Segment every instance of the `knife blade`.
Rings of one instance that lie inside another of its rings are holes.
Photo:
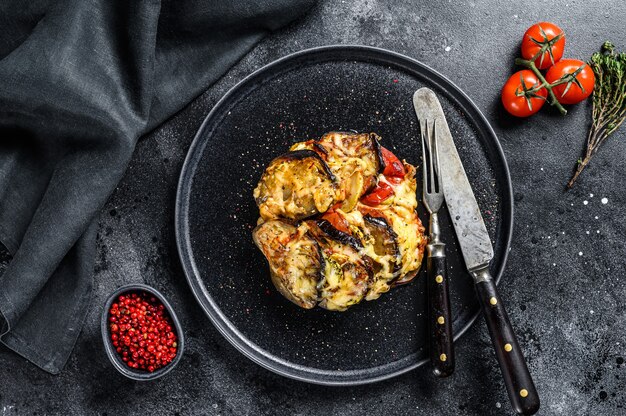
[[[421,126],[428,122],[437,123],[439,130],[438,140],[441,174],[445,199],[463,256],[468,270],[474,279],[475,287],[490,334],[498,362],[500,366],[510,400],[515,410],[520,414],[531,415],[538,411],[540,404],[538,395],[502,300],[498,295],[496,286],[490,274],[489,264],[494,255],[493,247],[470,183],[468,179],[451,134],[441,105],[435,93],[427,88],[421,88],[414,93],[413,100],[415,111]]]

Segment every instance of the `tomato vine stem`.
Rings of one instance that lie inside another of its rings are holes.
[[[515,63],[517,65],[523,66],[531,70],[537,77],[541,81],[541,85],[536,88],[545,88],[548,92],[550,99],[550,105],[555,106],[559,111],[562,115],[566,115],[567,111],[558,101],[554,93],[552,88],[556,86],[564,83],[569,81],[563,80],[559,80],[552,84],[548,83],[544,76],[541,73],[536,66],[533,60],[527,60],[520,58],[516,58]]]

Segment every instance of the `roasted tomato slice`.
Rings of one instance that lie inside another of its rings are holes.
[[[385,166],[383,174],[388,177],[404,177],[405,173],[404,167],[401,161],[389,150],[382,146],[380,148],[383,160]]]
[[[365,204],[370,206],[374,206],[378,205],[390,197],[394,194],[393,188],[387,183],[382,181],[379,181],[375,188],[361,199],[361,202]]]
[[[340,231],[345,233],[350,234],[349,225],[345,217],[334,209],[336,207],[333,207],[322,216],[321,219],[328,221],[334,228]]]

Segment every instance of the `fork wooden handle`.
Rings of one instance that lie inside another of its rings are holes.
[[[510,322],[503,303],[497,292],[494,281],[490,278],[476,283],[476,288],[492,341],[505,383],[510,400],[514,408],[519,414],[528,415],[536,414],[540,405],[539,397],[525,360]]]
[[[427,259],[428,281],[429,316],[430,338],[430,358],[433,368],[433,373],[439,377],[446,377],[452,374],[454,370],[455,364],[452,330],[452,320],[448,290],[447,263],[445,255],[434,257],[429,256]]]

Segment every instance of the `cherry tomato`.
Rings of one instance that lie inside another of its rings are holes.
[[[333,209],[331,209],[324,214],[321,218],[327,221],[336,229],[345,233],[350,234],[349,225],[345,217],[338,212]]]
[[[575,81],[573,81],[574,77],[570,76],[570,82],[558,85],[553,87],[553,91],[558,101],[563,104],[576,104],[588,98],[593,91],[595,80],[593,69],[583,61],[572,59],[563,59],[549,69],[545,77],[548,82],[552,83],[561,79],[564,79],[580,70],[575,76]]]
[[[389,150],[381,146],[381,151],[383,162],[385,166],[383,174],[388,177],[398,177],[402,178],[405,174],[405,170],[403,165],[401,161]]]
[[[365,204],[370,206],[374,206],[378,205],[390,197],[394,194],[393,188],[387,183],[383,181],[379,181],[375,188],[371,192],[366,195],[362,197],[361,202]]]
[[[543,47],[545,51],[535,59],[535,65],[540,69],[545,69],[551,66],[562,58],[565,45],[565,36],[561,28],[554,24],[549,22],[541,22],[530,27],[524,34],[521,46],[521,52],[524,59],[529,60],[539,53]]]
[[[503,87],[501,93],[502,102],[506,110],[511,114],[518,117],[527,117],[537,112],[544,105],[547,94],[547,90],[543,87],[534,92],[529,91],[542,84],[531,70],[521,70],[512,75],[507,81]]]

